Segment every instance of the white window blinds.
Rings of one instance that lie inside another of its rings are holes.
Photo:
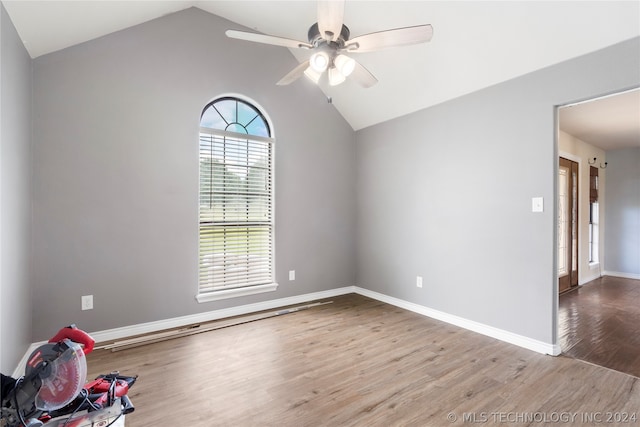
[[[273,139],[216,129],[200,127],[200,148],[199,237],[199,295],[229,289],[263,285],[273,283],[273,190],[272,185]]]

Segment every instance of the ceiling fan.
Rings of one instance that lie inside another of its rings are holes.
[[[278,85],[288,85],[304,74],[317,84],[326,70],[329,84],[334,86],[343,82],[349,77],[365,88],[371,87],[377,83],[377,79],[363,66],[346,54],[370,52],[392,47],[428,42],[432,39],[433,31],[432,25],[422,25],[398,28],[363,35],[350,39],[350,31],[343,23],[345,0],[319,0],[317,9],[318,21],[311,26],[308,31],[308,42],[300,41],[269,35],[232,30],[226,30],[227,37],[248,41],[291,48],[301,48],[315,51],[310,58],[299,65],[277,82]]]

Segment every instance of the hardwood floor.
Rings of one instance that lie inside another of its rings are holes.
[[[559,340],[562,350],[565,355],[640,377],[640,295],[640,281],[636,280],[605,276],[586,284],[575,290],[559,296]]]
[[[482,425],[597,425],[584,421],[602,419],[607,412],[619,414],[619,422],[606,425],[633,425],[640,422],[640,390],[638,378],[569,358],[546,356],[361,296],[353,294],[334,298],[333,303],[286,315],[113,353],[104,349],[88,355],[89,378],[115,370],[140,376],[129,394],[137,410],[126,417],[126,427],[159,426],[386,426],[440,426],[478,423]]]

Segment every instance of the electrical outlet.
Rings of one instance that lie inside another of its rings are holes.
[[[294,281],[295,279],[295,270],[290,270],[289,273],[289,281]]]
[[[84,310],[89,310],[93,309],[93,295],[88,295],[86,296],[82,296],[81,299],[81,308],[84,312]]]
[[[419,288],[422,288],[423,286],[423,278],[421,276],[417,276],[416,282],[416,286]]]

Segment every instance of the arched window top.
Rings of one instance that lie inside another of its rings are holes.
[[[240,99],[233,97],[224,97],[215,100],[208,104],[202,112],[200,126],[203,127],[263,137],[271,137],[271,132],[267,121],[261,112],[254,106]]]

